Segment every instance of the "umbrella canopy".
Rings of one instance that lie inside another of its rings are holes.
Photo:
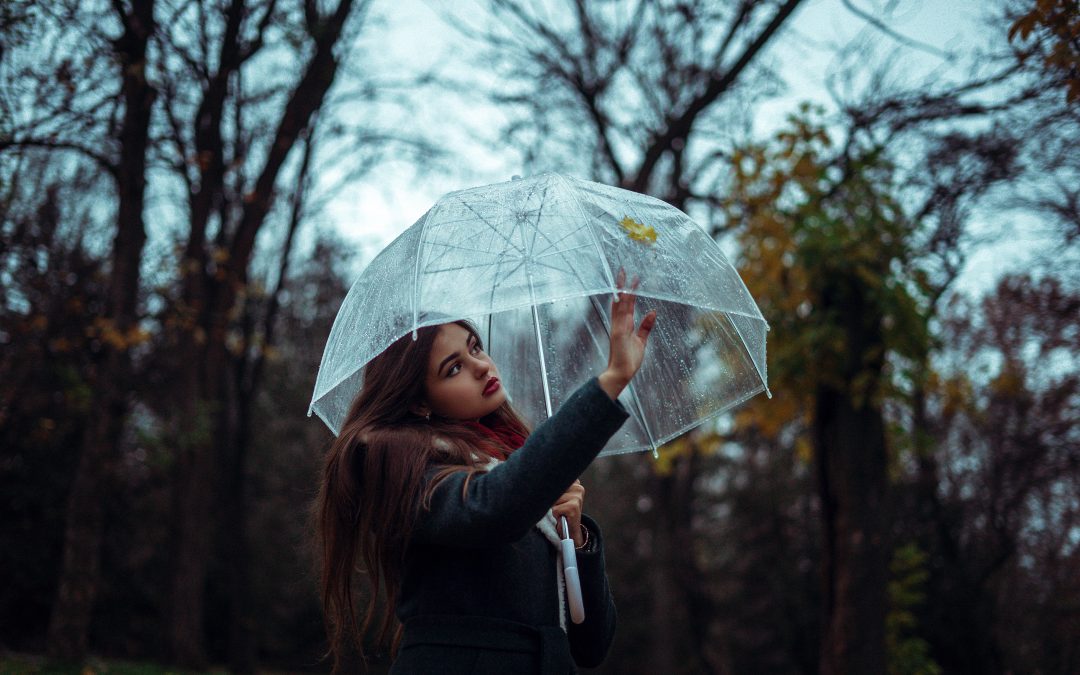
[[[765,338],[768,327],[744,284],[715,241],[683,212],[653,197],[557,174],[547,174],[449,193],[378,255],[351,288],[338,313],[323,354],[309,413],[318,415],[336,435],[362,383],[364,365],[399,338],[424,326],[471,318],[479,327],[513,405],[536,425],[548,417],[578,386],[607,367],[610,299],[617,293],[615,278],[620,267],[640,278],[636,303],[642,314],[654,309],[659,316],[640,370],[619,399],[632,416],[601,454],[652,449],[767,388]]]

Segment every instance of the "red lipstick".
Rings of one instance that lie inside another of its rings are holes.
[[[483,391],[483,396],[488,396],[496,392],[501,386],[497,377],[492,377],[488,382]]]

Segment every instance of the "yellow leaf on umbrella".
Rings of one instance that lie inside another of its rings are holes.
[[[650,244],[655,243],[657,236],[655,229],[650,226],[647,226],[629,216],[625,216],[619,223],[627,232],[629,237],[634,240]]]

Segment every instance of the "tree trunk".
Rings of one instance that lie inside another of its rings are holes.
[[[236,230],[228,246],[228,258],[219,266],[220,276],[203,275],[201,284],[191,282],[188,306],[200,308],[201,331],[198,336],[190,332],[184,336],[186,363],[193,364],[187,374],[189,394],[181,404],[189,407],[180,415],[207,422],[205,433],[196,434],[187,446],[181,444],[174,504],[176,554],[172,582],[172,619],[170,631],[173,657],[178,664],[199,668],[205,663],[203,620],[206,576],[214,534],[215,508],[223,505],[220,489],[230,482],[219,475],[227,456],[244,450],[230,446],[238,440],[230,430],[230,403],[222,398],[230,360],[225,344],[235,304],[247,281],[247,269],[253,254],[256,237],[273,205],[279,172],[297,140],[306,132],[335,79],[338,63],[334,50],[353,8],[354,0],[341,0],[333,14],[308,27],[314,40],[313,55],[287,102],[264,164],[245,200]],[[205,258],[200,239],[188,248],[190,257]],[[211,145],[219,144],[220,129],[206,137]],[[199,188],[225,194],[224,184]],[[201,237],[204,230],[193,228],[192,237]],[[231,460],[234,465],[243,467],[243,457]],[[224,532],[225,536],[243,537],[242,533]]]
[[[670,528],[670,507],[673,477],[653,474],[651,491],[654,499],[654,520],[649,577],[652,589],[652,604],[650,640],[652,657],[649,672],[658,673],[677,673],[679,635],[682,624],[678,615],[678,586],[674,578],[675,568],[673,561],[674,538]]]
[[[154,0],[134,4],[131,14],[119,16],[125,32],[113,43],[124,74],[121,95],[124,106],[124,119],[119,133],[120,161],[116,169],[118,201],[117,231],[113,246],[106,318],[108,328],[116,331],[120,344],[102,339],[105,354],[96,373],[91,376],[93,396],[77,472],[68,501],[62,566],[48,630],[48,651],[53,657],[70,661],[81,660],[87,653],[89,625],[99,585],[103,513],[103,482],[107,480],[128,409],[127,398],[131,364],[128,350],[136,320],[141,257],[146,237],[143,213],[148,132],[155,91],[146,78],[147,44],[154,31]]]
[[[222,460],[222,489],[221,498],[222,528],[220,534],[228,585],[229,629],[229,643],[228,664],[233,673],[254,673],[257,666],[257,648],[248,539],[248,496],[247,459],[250,444],[251,416],[255,391],[248,391],[238,377],[228,383],[223,423],[222,444],[218,453]],[[247,361],[241,361],[233,371],[242,370]]]
[[[688,648],[696,661],[697,669],[706,674],[720,672],[721,666],[710,635],[712,624],[717,615],[717,609],[695,552],[696,534],[693,529],[694,505],[696,494],[696,479],[700,470],[701,456],[696,445],[692,445],[688,456],[680,459],[675,466],[674,514],[676,518],[672,525],[674,552],[674,573],[679,585],[681,601],[686,612]]]
[[[817,424],[819,491],[821,499],[824,537],[823,560],[825,616],[821,663],[821,673],[885,673],[885,637],[884,622],[887,605],[886,587],[889,548],[886,542],[885,523],[886,454],[881,413],[868,407],[858,408],[851,405],[849,392],[822,389],[817,396]]]
[[[67,661],[81,661],[87,654],[89,622],[99,586],[100,568],[100,555],[103,521],[101,498],[101,484],[106,472],[104,465],[118,436],[116,431],[119,421],[105,399],[111,392],[98,391],[98,396],[92,404],[94,413],[84,434],[82,452],[72,488],[68,499],[62,565],[48,629],[47,648],[51,658]],[[110,369],[115,373],[119,366],[112,364]]]
[[[190,355],[183,361],[197,365],[190,369],[178,390],[182,392],[174,435],[177,457],[173,499],[173,540],[175,548],[171,573],[169,638],[171,659],[177,664],[194,669],[205,668],[204,604],[208,562],[219,518],[215,518],[215,505],[220,475],[215,469],[218,464],[213,437],[220,427],[217,419],[220,414],[217,386],[223,373],[208,377],[224,360],[214,357],[214,345],[201,346],[190,336],[182,353]]]
[[[691,526],[693,513],[694,481],[698,465],[695,453],[692,449],[689,456],[674,458],[670,473],[651,477],[650,492],[654,500],[653,549],[649,575],[652,587],[652,628],[650,635],[652,659],[649,672],[675,672],[684,671],[709,673],[714,671],[707,643],[713,608],[694,554],[694,539]]]
[[[261,348],[255,355],[246,350],[234,360],[231,371],[233,376],[227,383],[226,399],[228,408],[222,423],[228,426],[222,437],[228,439],[219,452],[224,459],[224,489],[222,494],[223,534],[220,538],[228,579],[229,626],[229,667],[235,673],[253,673],[257,665],[257,644],[248,537],[249,480],[247,460],[250,452],[257,394],[260,389],[266,358],[266,350],[274,344],[275,328],[283,292],[288,284],[289,262],[297,232],[302,221],[314,146],[313,139],[318,118],[316,114],[307,132],[295,190],[292,196],[289,223],[279,260],[277,282],[267,301],[266,311],[261,327],[257,328],[250,307],[245,310],[243,322],[244,345],[261,344]]]
[[[845,317],[847,362],[838,384],[822,383],[816,393],[814,436],[824,541],[822,556],[824,620],[819,671],[824,675],[854,674],[878,674],[886,672],[885,627],[889,549],[886,532],[887,455],[883,414],[870,386],[858,388],[860,383],[881,381],[881,357],[866,359],[865,354],[882,353],[878,318],[870,312],[857,280],[833,280],[823,294],[824,311],[842,311]]]

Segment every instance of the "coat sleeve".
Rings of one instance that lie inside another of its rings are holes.
[[[451,474],[432,493],[429,510],[421,509],[413,533],[413,542],[456,547],[480,547],[514,542],[523,537],[588,466],[629,415],[624,408],[605,393],[594,376],[575,391],[553,415],[535,428],[522,447],[490,472],[473,474],[466,493],[462,493],[466,474],[462,472]]]
[[[581,624],[568,623],[568,635],[572,657],[578,666],[590,668],[599,666],[607,655],[615,634],[617,614],[606,574],[602,533],[594,520],[583,514],[582,520],[591,535],[588,549],[577,552],[577,564],[581,582],[585,619]]]

